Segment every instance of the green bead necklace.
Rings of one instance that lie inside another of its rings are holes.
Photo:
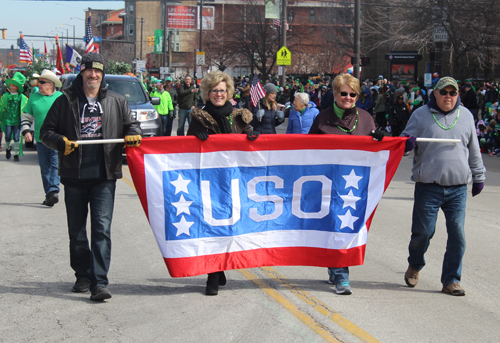
[[[431,112],[435,121],[442,129],[447,130],[448,130],[454,127],[456,124],[458,120],[460,113],[460,108],[458,108],[458,111],[457,116],[454,123],[449,127],[445,127],[439,123],[433,112]]]
[[[355,130],[356,127],[358,122],[358,110],[356,110],[356,120],[354,125],[352,129],[351,130],[347,130],[337,125],[338,128],[347,133],[350,133]]]

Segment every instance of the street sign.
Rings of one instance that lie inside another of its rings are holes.
[[[146,61],[144,60],[137,60],[136,63],[136,72],[138,72],[142,71],[143,68],[145,71],[146,65]]]
[[[282,76],[283,74],[283,66],[278,66],[278,76]]]
[[[430,73],[425,73],[424,76],[424,86],[426,87],[430,87],[432,84],[432,74]]]
[[[440,42],[444,43],[448,42],[448,34],[446,30],[443,26],[437,26],[439,27],[435,27],[433,31],[433,41],[436,43]]]
[[[160,70],[160,74],[168,74],[168,67],[161,67],[159,68]]]
[[[277,61],[276,59],[277,65],[291,65],[291,60],[292,56],[290,50],[285,46],[284,46],[278,50],[277,55]]]
[[[199,67],[200,66],[205,64],[205,52],[196,52],[196,63]]]

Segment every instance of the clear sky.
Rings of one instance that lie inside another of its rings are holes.
[[[124,8],[124,1],[61,1],[9,0],[1,0],[0,6],[2,15],[0,18],[0,28],[7,28],[7,39],[0,39],[0,48],[9,48],[13,43],[17,50],[17,39],[20,35],[19,30],[25,35],[53,36],[58,35],[67,37],[66,29],[71,38],[73,35],[73,25],[75,25],[75,36],[80,37],[80,41],[83,45],[83,37],[85,33],[85,10],[89,8],[96,9],[117,9]],[[33,46],[43,52],[44,40],[47,44],[47,48],[50,49],[54,43],[54,39],[45,38],[25,37],[25,40],[30,47]],[[72,45],[72,38],[69,43]],[[69,24],[63,26],[60,24]]]

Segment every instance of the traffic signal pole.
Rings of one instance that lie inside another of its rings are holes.
[[[286,46],[286,37],[287,15],[287,0],[282,0],[281,21],[281,47]],[[282,67],[282,74],[280,80],[280,87],[285,87],[286,77],[286,67],[284,64]]]

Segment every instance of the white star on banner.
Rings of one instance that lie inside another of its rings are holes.
[[[358,185],[359,180],[363,178],[363,177],[355,175],[354,169],[352,169],[350,174],[348,175],[343,175],[342,177],[346,180],[346,184],[345,188],[351,187],[351,186],[359,190]]]
[[[187,186],[190,182],[192,180],[185,180],[183,179],[181,174],[179,174],[178,179],[175,181],[171,181],[170,183],[175,186],[175,194],[179,193],[180,192],[184,192],[187,194],[189,194]]]
[[[186,221],[185,217],[183,215],[179,223],[173,223],[173,224],[177,229],[176,237],[183,233],[188,235],[189,237],[190,235],[189,228],[195,223]]]
[[[181,214],[182,213],[190,214],[189,206],[194,202],[192,201],[186,201],[183,195],[181,195],[180,200],[177,202],[172,203],[172,205],[176,207],[177,211],[177,216]]]
[[[340,198],[344,201],[343,208],[348,207],[348,206],[356,210],[356,202],[362,198],[353,195],[352,188],[347,195],[341,195]]]
[[[340,229],[345,228],[343,227],[348,227],[353,230],[354,230],[353,224],[357,219],[358,221],[359,217],[352,216],[352,215],[349,209],[345,215],[338,215],[339,219],[342,221]]]

